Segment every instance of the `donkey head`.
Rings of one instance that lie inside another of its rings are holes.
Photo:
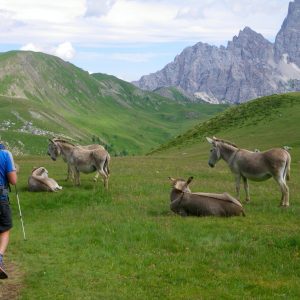
[[[190,193],[191,191],[188,186],[193,179],[193,177],[189,177],[187,181],[186,181],[183,179],[175,179],[171,177],[169,177],[169,179],[171,182],[171,186],[175,189],[183,192],[187,192]]]
[[[217,162],[221,159],[221,156],[220,149],[219,149],[217,140],[214,136],[212,139],[208,137],[206,137],[207,141],[211,144],[212,144],[212,147],[210,151],[210,155],[209,160],[208,162],[209,166],[213,168]]]
[[[43,167],[34,167],[32,171],[32,175],[39,176],[44,178],[48,178],[48,170]]]
[[[57,158],[60,154],[60,149],[58,145],[53,140],[49,139],[50,143],[48,145],[48,149],[47,154],[50,156],[52,160],[56,161]]]

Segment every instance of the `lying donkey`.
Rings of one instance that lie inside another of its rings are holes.
[[[31,175],[28,179],[28,187],[29,191],[33,192],[44,191],[54,192],[62,189],[54,179],[48,177],[48,171],[43,167],[37,167],[39,168],[34,168]]]
[[[191,215],[198,216],[206,216],[210,215],[217,216],[237,216],[241,215],[245,216],[243,208],[240,202],[228,194],[226,193],[221,194],[203,193],[191,193],[191,192],[188,186],[193,179],[193,177],[191,177],[186,181],[182,179],[174,179],[169,177],[172,183],[173,188],[170,195],[171,202],[170,207],[172,211],[182,216],[187,216]]]

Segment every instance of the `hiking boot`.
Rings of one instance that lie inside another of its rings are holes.
[[[5,268],[3,262],[0,262],[0,279],[4,279],[8,278],[8,276],[5,270]]]

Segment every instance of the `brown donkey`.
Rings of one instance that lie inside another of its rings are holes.
[[[289,180],[289,176],[291,159],[290,154],[285,150],[281,148],[275,148],[262,152],[254,152],[239,148],[234,144],[230,142],[213,137],[213,138],[207,137],[207,140],[212,146],[210,157],[208,163],[210,167],[214,167],[217,162],[221,159],[227,162],[230,169],[236,178],[236,190],[238,198],[240,193],[240,180],[243,179],[244,187],[246,195],[246,201],[250,201],[249,188],[247,179],[258,181],[263,181],[273,177],[280,187],[282,194],[280,206],[289,206],[289,189],[285,180]]]
[[[194,179],[191,177],[186,181],[182,179],[174,179],[169,177],[172,183],[172,188],[170,196],[171,203],[169,208],[174,212],[182,216],[216,216],[225,217],[234,216],[245,215],[243,208],[240,202],[236,199],[231,196],[227,193],[220,194],[208,193],[192,193],[189,188],[189,184]]]

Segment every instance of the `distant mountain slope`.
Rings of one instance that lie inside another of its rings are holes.
[[[198,102],[203,102],[203,100],[199,98],[197,98],[193,95],[188,93],[182,89],[178,87],[174,87],[170,86],[171,87],[160,87],[152,91],[164,97],[175,100],[176,101]]]
[[[234,137],[236,143],[240,140],[247,144],[251,141],[251,146],[253,150],[261,145],[272,144],[279,147],[286,145],[300,148],[300,93],[290,93],[286,94],[267,96],[262,98],[250,101],[246,103],[228,108],[223,112],[208,120],[197,125],[183,134],[176,137],[152,152],[153,153],[180,148],[190,147],[205,142],[205,137],[214,135],[229,138]]]
[[[290,3],[288,13],[274,44],[268,41],[260,34],[247,27],[243,30],[228,43],[227,47],[216,47],[200,42],[193,46],[185,49],[170,63],[161,70],[149,75],[142,76],[139,81],[133,83],[144,90],[154,90],[164,87],[173,86],[181,88],[187,92],[203,99],[220,103],[224,102],[239,103],[267,95],[300,90],[300,0],[296,0]]]
[[[41,53],[15,51],[0,54],[0,107],[1,111],[0,130],[0,136],[9,142],[10,146],[21,153],[45,153],[45,146],[47,142],[47,137],[56,136],[63,136],[84,144],[96,142],[106,145],[113,154],[136,154],[145,152],[186,129],[199,120],[205,119],[217,112],[223,110],[225,106],[216,107],[204,104],[191,104],[180,100],[174,101],[154,93],[143,91],[129,83],[105,74],[91,74],[79,68],[56,57]]]

